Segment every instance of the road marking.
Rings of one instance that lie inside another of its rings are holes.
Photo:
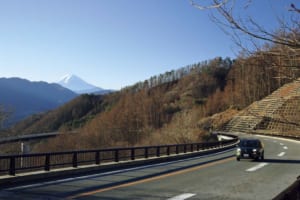
[[[89,196],[99,193],[116,189],[132,186],[144,183],[161,179],[176,175],[182,174],[210,167],[216,165],[234,160],[236,158],[231,157],[225,159],[216,161],[214,162],[208,163],[194,167],[182,170],[169,173],[152,177],[139,180],[132,182],[122,184],[110,187],[98,189],[99,190],[95,190],[88,192],[81,193],[76,195],[67,197],[66,199],[72,199]]]
[[[288,148],[289,147],[285,146],[282,148],[287,150]]]
[[[265,166],[269,164],[267,163],[261,163],[253,167],[246,170],[248,172],[253,172],[259,169],[264,167]]]
[[[183,200],[187,199],[196,195],[197,194],[189,193],[185,193],[168,199],[166,200]]]
[[[278,140],[286,141],[294,143],[298,143],[299,145],[300,141],[299,140],[291,139],[282,138],[274,136],[259,135],[255,135],[256,137],[260,137],[272,139],[276,138]]]
[[[285,155],[285,152],[282,152],[277,155],[277,156],[281,157]]]
[[[282,146],[285,144],[281,143],[279,144]]]

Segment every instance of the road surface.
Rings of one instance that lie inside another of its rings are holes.
[[[105,200],[118,200],[149,199],[181,200],[186,199],[190,200],[201,199],[215,199],[219,200],[224,199],[253,199],[268,200],[273,198],[283,190],[293,183],[300,174],[300,142],[282,139],[257,136],[265,143],[265,161],[241,160],[239,163],[234,156],[235,150],[231,150],[217,154],[160,164],[151,165],[106,173],[92,175],[59,180],[55,181],[38,183],[0,190],[0,199],[51,199],[56,200],[60,199]]]

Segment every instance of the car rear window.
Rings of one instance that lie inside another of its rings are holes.
[[[252,140],[243,140],[240,142],[240,146],[245,147],[260,147],[259,142],[260,141]]]

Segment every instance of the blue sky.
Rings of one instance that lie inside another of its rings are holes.
[[[66,74],[74,74],[95,85],[108,89],[119,89],[167,71],[219,56],[235,58],[237,51],[230,37],[224,33],[213,23],[209,19],[207,11],[201,11],[191,6],[188,0],[0,0],[0,77],[20,77],[35,81],[41,81],[54,82]],[[256,6],[254,11],[262,22],[269,26],[273,24],[274,20],[266,10]],[[275,0],[258,0],[267,2]],[[285,0],[278,0],[281,4]]]

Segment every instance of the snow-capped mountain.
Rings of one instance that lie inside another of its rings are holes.
[[[77,76],[75,75],[66,75],[62,77],[58,83],[59,84],[64,87],[69,89],[77,93],[77,94],[94,93],[106,93],[104,89],[100,88],[88,83]]]

